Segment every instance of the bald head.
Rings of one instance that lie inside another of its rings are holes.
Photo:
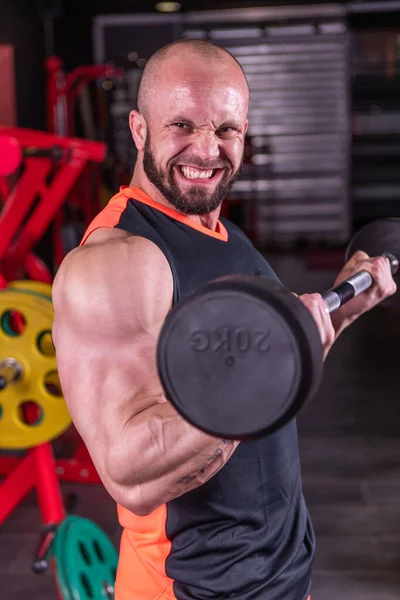
[[[203,75],[205,80],[214,73],[221,79],[225,77],[231,81],[233,85],[241,88],[248,101],[249,95],[249,86],[243,70],[239,62],[226,50],[207,40],[195,39],[187,39],[174,42],[159,49],[148,61],[143,73],[138,93],[138,109],[147,119],[149,116],[152,99],[157,98],[158,90],[163,87],[162,93],[166,92],[162,84],[165,79],[170,80],[170,75],[174,75],[173,80],[184,79],[189,76]]]
[[[144,70],[138,95],[138,110],[130,113],[130,126],[138,154],[133,181],[146,191],[185,214],[207,215],[217,210],[239,173],[243,156],[244,142],[248,124],[247,119],[249,99],[248,84],[240,65],[229,52],[207,41],[199,40],[183,40],[164,47],[151,57]]]

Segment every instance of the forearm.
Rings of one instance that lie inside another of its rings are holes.
[[[165,402],[147,409],[130,420],[119,439],[110,447],[107,459],[107,472],[111,480],[110,484],[119,503],[139,514],[147,514],[162,504],[200,486],[213,476],[227,462],[240,442],[217,439],[202,432],[188,424],[173,408],[169,403]]]
[[[336,312],[331,314],[332,325],[333,325],[335,332],[335,337],[334,342],[337,342],[336,341],[341,334],[355,319],[350,320],[346,318],[345,319],[341,313],[340,315],[340,310]]]

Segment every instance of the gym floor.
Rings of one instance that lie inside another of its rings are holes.
[[[305,495],[309,506],[317,538],[317,549],[312,600],[397,600],[400,596],[400,435],[399,403],[400,375],[397,341],[400,337],[400,320],[395,310],[382,308],[365,315],[341,336],[327,358],[323,383],[317,395],[299,417],[299,433]],[[50,574],[39,576],[31,574],[30,565],[40,529],[40,518],[33,493],[11,516],[0,529],[0,596],[2,600],[56,600],[56,594]],[[76,513],[92,519],[102,527],[117,545],[120,533],[114,504],[102,488],[86,486],[63,486],[64,493],[75,491],[79,496]],[[335,271],[306,271],[302,263],[293,257],[271,261],[284,284],[298,293],[326,290],[333,282]]]

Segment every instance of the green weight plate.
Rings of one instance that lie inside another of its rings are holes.
[[[71,517],[67,517],[60,525],[57,530],[53,543],[51,552],[52,554],[51,559],[53,566],[53,570],[59,595],[63,600],[73,600],[69,588],[63,566],[64,564],[64,551],[66,540],[66,532],[68,525],[68,521]]]
[[[61,562],[60,567],[60,581],[65,582],[69,593],[72,600],[114,600],[114,586],[118,561],[118,554],[112,543],[101,529],[91,521],[80,517],[70,516],[65,521],[65,527],[62,531],[58,550]]]

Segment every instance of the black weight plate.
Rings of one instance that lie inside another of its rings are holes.
[[[400,218],[392,218],[382,219],[369,223],[358,231],[351,240],[346,250],[346,261],[357,251],[361,250],[365,252],[371,257],[376,257],[386,253],[390,253],[400,260]],[[400,295],[398,290],[395,295],[390,297],[384,301],[383,306],[399,308]],[[393,277],[399,287],[400,282],[400,269]]]
[[[357,251],[361,250],[365,252],[371,257],[375,257],[380,256],[384,253],[390,253],[400,260],[400,218],[390,218],[378,220],[368,224],[358,231],[352,239],[349,244],[346,251],[346,261]]]
[[[315,323],[309,312],[294,295],[275,282],[256,277],[236,276],[223,278],[209,283],[198,293],[184,299],[169,314],[160,333],[157,351],[158,371],[167,397],[182,416],[195,426],[209,434],[229,439],[244,439],[272,432],[283,425],[294,416],[312,394],[319,382],[322,369],[322,351],[320,337]]]

